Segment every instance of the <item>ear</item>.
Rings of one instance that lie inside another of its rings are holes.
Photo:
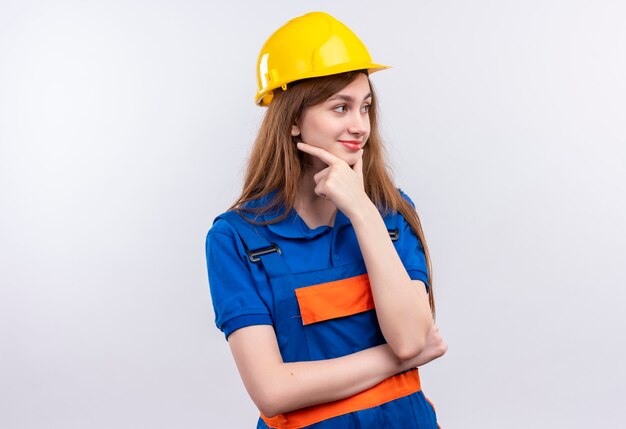
[[[296,137],[300,135],[301,133],[298,125],[297,124],[293,124],[295,125],[292,125],[291,134],[294,137]]]

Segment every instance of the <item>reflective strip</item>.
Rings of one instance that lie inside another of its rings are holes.
[[[298,429],[335,417],[357,411],[378,406],[385,403],[411,394],[421,390],[418,370],[416,369],[389,378],[369,389],[344,399],[297,410],[270,418],[261,415],[261,417],[270,428],[281,429]]]
[[[322,321],[355,314],[375,308],[369,281],[368,274],[358,276],[336,281],[295,289],[296,296],[300,309],[303,324],[306,325]]]

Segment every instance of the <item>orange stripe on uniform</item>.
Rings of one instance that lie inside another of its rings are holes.
[[[389,378],[369,389],[344,399],[301,409],[270,418],[260,415],[269,427],[277,429],[298,429],[335,417],[357,411],[378,406],[387,402],[403,397],[421,390],[420,380],[418,370],[416,369]]]
[[[336,281],[300,288],[295,291],[304,325],[355,314],[375,308],[367,273],[358,276]]]

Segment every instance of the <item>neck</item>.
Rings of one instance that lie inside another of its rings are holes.
[[[299,182],[298,191],[294,204],[294,208],[300,217],[302,218],[309,228],[313,229],[319,226],[326,225],[333,226],[337,208],[333,202],[325,198],[316,195],[314,191],[316,184],[313,176],[328,166],[324,164],[320,165],[311,164],[307,166]]]

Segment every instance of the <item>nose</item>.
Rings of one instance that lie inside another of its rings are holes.
[[[370,125],[369,118],[369,114],[366,112],[362,112],[356,109],[351,112],[352,113],[349,118],[348,128],[348,132],[352,135],[359,136],[369,133]]]

